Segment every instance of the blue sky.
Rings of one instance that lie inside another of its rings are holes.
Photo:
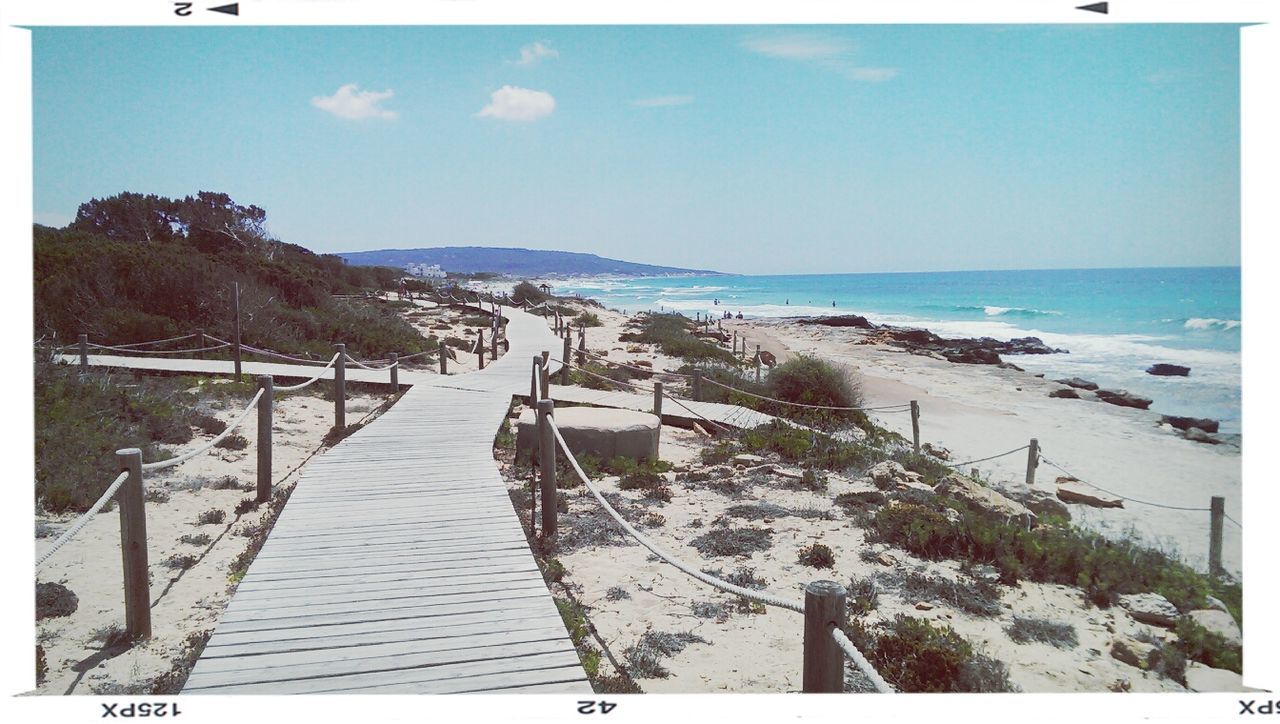
[[[635,261],[751,273],[810,273],[1078,267],[1233,265],[1240,263],[1238,27],[1218,25],[1082,26],[730,26],[712,27],[43,28],[33,31],[36,221],[61,226],[84,200],[127,190],[175,197],[211,189],[267,209],[270,230],[281,239],[324,252],[413,246],[490,245],[585,251]]]

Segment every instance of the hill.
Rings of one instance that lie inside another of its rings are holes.
[[[637,276],[678,275],[717,275],[721,272],[636,263],[602,257],[594,254],[517,248],[473,247],[434,247],[411,249],[388,249],[342,253],[337,254],[352,264],[364,266],[371,265],[403,268],[409,264],[439,265],[445,272],[464,273],[491,272],[521,277],[536,276],[624,275]]]
[[[36,225],[33,230],[34,337],[55,343],[74,341],[83,331],[94,341],[118,344],[165,338],[203,329],[214,336],[229,340],[232,330],[232,287],[240,284],[243,343],[291,353],[310,353],[324,358],[332,354],[330,343],[341,339],[357,357],[377,357],[389,351],[414,352],[424,349],[425,339],[389,309],[343,303],[331,295],[394,288],[402,271],[396,269],[350,266],[336,256],[316,254],[303,247],[273,239],[265,231],[265,210],[236,203],[226,194],[208,192],[177,199],[126,192],[81,204],[75,221],[62,230]]]

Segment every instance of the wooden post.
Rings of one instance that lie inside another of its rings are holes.
[[[484,370],[485,339],[484,338],[483,330],[478,330],[478,335],[476,343],[476,348],[478,360],[478,369]]]
[[[1038,440],[1034,438],[1029,441],[1026,475],[1025,483],[1029,486],[1034,485],[1035,479],[1035,472],[1038,465],[1039,451]]]
[[[694,369],[692,380],[693,387],[692,392],[695,401],[702,401],[702,375],[700,370]]]
[[[258,376],[258,385],[263,392],[257,403],[258,420],[257,429],[257,503],[269,502],[272,492],[272,433],[273,395],[274,389],[272,375]]]
[[[541,399],[545,400],[550,398],[549,391],[550,380],[549,361],[549,351],[543,350],[541,354],[542,371],[540,375],[540,393]]]
[[[490,360],[495,362],[498,355],[498,340],[500,329],[500,319],[495,308],[494,319],[494,325],[490,337]]]
[[[442,336],[439,340],[439,359],[440,375],[447,375],[447,361],[448,359],[447,346]]]
[[[548,421],[554,418],[554,402],[548,398],[537,402],[540,454],[542,513],[543,543],[549,543],[557,531],[556,439]]]
[[[915,454],[919,455],[921,450],[920,440],[919,421],[920,411],[918,401],[912,400],[910,403],[910,408],[912,425],[913,441],[913,447]]]
[[[1222,560],[1223,523],[1224,517],[1224,496],[1212,496],[1210,509],[1211,517],[1209,560],[1209,572],[1211,577],[1216,579],[1223,574]]]
[[[392,351],[389,355],[390,364],[389,369],[390,382],[393,389],[393,394],[398,394],[399,389],[398,380],[398,353]]]
[[[242,381],[241,333],[240,291],[238,282],[233,282],[234,303],[234,322],[233,347],[234,372],[237,382]]]
[[[653,402],[653,414],[659,418],[659,422],[661,422],[663,399],[663,383],[659,381],[655,381],[653,385],[654,389]]]
[[[827,580],[810,582],[805,588],[805,597],[802,693],[842,693],[844,680],[844,654],[832,635],[832,631],[846,622],[846,589],[839,583]]]
[[[587,345],[586,347],[585,328],[580,328],[578,338],[578,347],[577,362],[579,366],[585,365]]]
[[[141,450],[136,448],[127,448],[116,451],[118,462],[122,470],[127,470],[129,475],[116,494],[120,515],[121,546],[123,571],[126,629],[130,639],[151,637],[150,591],[144,494],[142,472]]]
[[[572,342],[571,335],[566,333],[563,339],[563,363],[560,381],[562,385],[568,385],[570,381],[569,378]]]
[[[345,402],[346,396],[345,373],[345,365],[346,349],[345,344],[340,343],[333,345],[338,354],[334,369],[335,391],[335,427],[339,430],[345,429]]]
[[[539,399],[540,386],[539,383],[539,370],[542,358],[538,355],[533,355],[533,361],[531,375],[531,382],[529,402],[529,407],[535,407]]]
[[[970,477],[975,480],[979,480],[981,476],[980,471],[977,467],[972,467],[970,473]]]
[[[758,384],[761,379],[762,358],[761,357],[761,347],[758,343],[756,346],[755,359],[755,380]]]
[[[738,353],[738,333],[734,329],[732,339],[732,354],[736,357]]]
[[[203,349],[206,345],[206,340],[205,333],[203,328],[198,328],[196,331],[196,338],[197,342],[196,349],[198,350]],[[197,358],[204,358],[205,354],[204,352],[197,352],[193,354]]]
[[[82,332],[79,336],[79,345],[80,365],[82,370],[86,370],[88,366],[88,335]]]

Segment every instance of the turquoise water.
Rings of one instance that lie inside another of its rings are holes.
[[[1078,375],[1110,387],[1119,387],[1154,399],[1152,411],[1221,419],[1223,432],[1239,432],[1241,393],[1240,361],[1241,335],[1240,268],[1217,268],[1106,269],[774,276],[724,276],[570,280],[557,284],[556,293],[575,292],[601,300],[606,306],[633,311],[644,309],[720,314],[726,311],[752,318],[858,313],[878,323],[924,327],[944,336],[1038,337],[1070,354],[1008,357],[1016,365],[1054,377]],[[1189,378],[1160,378],[1145,374],[1145,368],[1159,361],[1191,366]]]

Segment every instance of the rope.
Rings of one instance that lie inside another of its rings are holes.
[[[627,364],[620,362],[610,360],[603,355],[597,354],[584,349],[579,349],[575,351],[584,353],[589,356],[612,365],[656,375],[688,379],[694,375],[684,373],[660,371]]]
[[[604,508],[623,529],[657,556],[683,572],[701,581],[724,591],[766,604],[804,614],[804,606],[802,602],[788,599],[735,585],[705,573],[680,561],[637,530],[618,514],[580,467],[555,423],[553,417],[547,417],[547,421],[560,446],[580,480],[584,483]]]
[[[159,355],[174,354],[197,353],[217,350],[227,347],[230,343],[224,343],[216,345],[193,349],[171,350],[157,350],[125,349],[118,347],[93,344],[92,343],[87,346],[105,350],[118,351],[138,355]]]
[[[881,407],[852,407],[813,405],[788,401],[757,394],[736,388],[704,376],[703,380],[717,386],[759,399],[792,406],[810,409],[817,409],[839,411],[887,411],[898,412],[909,411],[910,403]]]
[[[948,467],[958,468],[963,466],[986,461],[1006,456],[1030,448],[1029,443],[1013,450],[983,458],[957,463],[947,463]]]
[[[41,566],[59,549],[79,532],[93,516],[97,514],[114,495],[129,476],[129,472],[125,470],[119,475],[90,509],[83,514],[61,535],[55,541],[49,550],[39,557],[36,563],[36,569]]]
[[[160,344],[169,342],[180,341],[198,336],[194,333],[166,339],[116,345],[111,348],[121,349]]]
[[[329,361],[315,376],[300,384],[291,386],[275,387],[273,391],[280,392],[291,392],[300,390],[312,384],[322,378],[325,372],[334,365],[340,354],[335,352],[333,356]]]
[[[1039,459],[1069,476],[1105,492],[1125,500],[1154,507],[1173,510],[1201,512],[1207,512],[1211,508],[1197,507],[1188,507],[1174,506],[1146,501],[1122,495],[1079,477],[1058,465],[1040,454]]]
[[[1224,511],[1223,515],[1225,519],[1226,519],[1234,524],[1238,527],[1242,529],[1242,525],[1236,521],[1227,514]]]
[[[845,654],[855,665],[873,684],[879,693],[896,693],[892,686],[884,680],[870,663],[848,638],[840,628],[832,628],[832,635],[835,641]]]
[[[191,459],[215,446],[239,427],[253,410],[259,400],[265,391],[265,388],[259,388],[255,395],[238,418],[221,433],[205,444],[177,457],[161,461],[141,465],[143,471],[161,469],[177,465]]]
[[[374,371],[385,371],[397,366],[399,364],[389,364],[382,367],[370,366],[359,361],[349,355],[344,355],[346,360],[364,369]],[[390,360],[384,360],[388,362]]]

